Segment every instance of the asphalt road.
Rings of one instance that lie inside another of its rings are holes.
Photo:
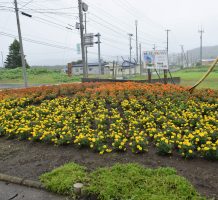
[[[60,196],[41,190],[39,190],[22,186],[13,184],[10,184],[3,182],[0,181],[0,200],[69,200],[67,199],[69,198]]]
[[[22,84],[0,84],[0,89],[12,89],[15,88],[13,89],[20,88],[24,88],[24,85]],[[36,86],[41,86],[38,84],[39,85],[35,84],[37,85],[32,85],[28,86],[30,87],[33,86],[31,87]]]

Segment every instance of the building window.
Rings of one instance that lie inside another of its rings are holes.
[[[92,71],[92,68],[89,68],[89,71]]]
[[[79,71],[79,69],[75,69],[75,72],[78,73]]]

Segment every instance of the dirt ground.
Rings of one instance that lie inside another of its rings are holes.
[[[58,147],[51,145],[26,141],[7,140],[4,138],[0,138],[0,173],[22,177],[37,180],[40,175],[64,164],[70,162],[74,162],[86,166],[90,171],[96,168],[106,166],[110,166],[117,162],[121,163],[136,162],[150,168],[163,167],[173,167],[178,170],[178,174],[185,177],[193,184],[200,194],[205,195],[214,199],[218,199],[218,161],[213,162],[198,158],[194,158],[193,160],[186,160],[176,156],[168,157],[164,157],[156,155],[154,148],[150,146],[148,153],[137,155],[132,154],[131,152],[121,153],[113,153],[102,155],[102,156],[87,149],[78,149],[72,146],[64,146]]]

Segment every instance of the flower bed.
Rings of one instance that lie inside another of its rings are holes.
[[[29,140],[53,143],[58,145],[73,144],[79,147],[87,147],[102,154],[107,152],[118,151],[125,151],[130,150],[134,153],[140,153],[148,151],[148,145],[155,145],[158,153],[161,155],[168,155],[178,152],[182,157],[189,158],[199,156],[211,159],[218,159],[218,91],[208,90],[197,91],[194,95],[190,95],[185,88],[179,86],[155,84],[153,85],[137,83],[90,83],[88,84],[76,84],[5,91],[0,93],[0,135],[10,138],[17,138],[21,140]]]

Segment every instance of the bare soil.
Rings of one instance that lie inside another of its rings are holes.
[[[148,168],[167,167],[172,167],[177,169],[179,175],[186,177],[195,187],[200,194],[210,197],[214,199],[218,199],[218,161],[210,161],[199,158],[195,158],[191,160],[186,160],[176,155],[169,157],[164,157],[157,155],[154,148],[150,146],[148,153],[136,155],[130,152],[122,153],[113,153],[102,155],[95,153],[88,149],[78,149],[71,145],[67,146],[61,146],[59,147],[48,144],[36,143],[27,141],[7,140],[4,138],[0,138],[0,173],[17,176],[30,179],[37,180],[40,175],[64,164],[70,162],[75,162],[87,167],[91,171],[99,167],[110,166],[116,163],[127,163],[131,162],[139,163]]]

